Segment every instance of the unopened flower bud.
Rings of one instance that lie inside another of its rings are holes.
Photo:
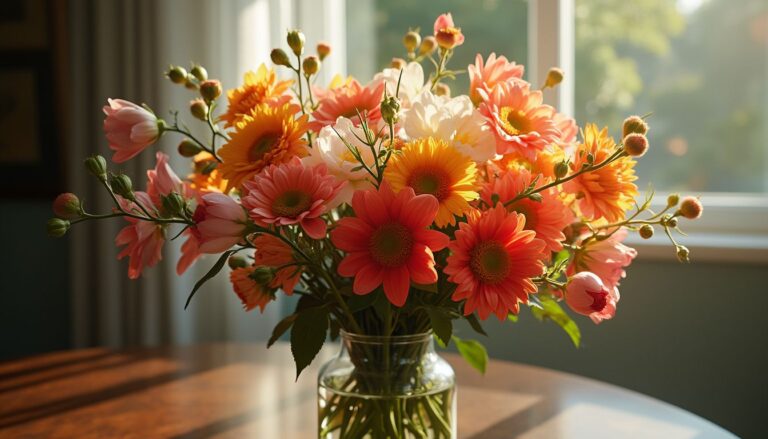
[[[319,42],[316,47],[316,51],[320,61],[323,61],[331,52],[331,47],[329,43],[325,42]]]
[[[397,123],[399,119],[400,103],[398,98],[394,96],[388,96],[381,102],[380,109],[382,118],[386,123],[391,124]]]
[[[623,138],[632,133],[642,134],[645,135],[648,131],[648,126],[646,122],[639,116],[634,115],[625,119],[622,128]]]
[[[253,280],[260,285],[266,286],[274,279],[274,274],[272,268],[264,266],[259,266],[254,268],[254,271],[248,276]]]
[[[296,56],[300,56],[303,52],[305,41],[305,36],[301,31],[297,30],[292,30],[288,32],[286,40],[288,45]]]
[[[688,248],[684,246],[680,245],[676,246],[676,251],[678,260],[682,263],[686,263],[690,262],[690,252]]]
[[[93,175],[97,177],[102,181],[106,179],[107,167],[106,161],[104,157],[100,155],[94,155],[94,156],[87,158],[84,163],[89,172]]]
[[[185,88],[189,90],[198,90],[198,81],[190,74],[191,75],[187,75],[187,77],[184,83]]]
[[[395,57],[393,57],[390,63],[390,68],[397,69],[395,70],[400,70],[406,67],[407,64],[405,60],[401,58]]]
[[[676,194],[670,194],[667,198],[667,207],[672,207],[677,205],[679,201],[679,195],[675,193]]]
[[[644,239],[650,239],[654,234],[654,227],[649,224],[645,224],[640,227],[639,231],[639,235]]]
[[[54,237],[60,237],[64,236],[70,227],[70,223],[68,220],[59,218],[50,218],[47,223],[47,232],[49,236]]]
[[[561,69],[556,67],[549,68],[546,78],[545,83],[543,88],[552,88],[556,86],[562,82],[564,77],[564,73]]]
[[[291,63],[286,52],[280,48],[276,48],[271,51],[270,56],[271,59],[274,64],[283,66],[288,67],[292,67]]]
[[[174,84],[184,84],[187,80],[187,71],[183,67],[179,66],[170,66],[168,72],[167,70],[166,75]]]
[[[427,36],[423,38],[419,47],[419,55],[426,55],[430,54],[435,50],[437,46],[437,42],[433,36]]]
[[[183,139],[179,144],[177,149],[180,155],[184,157],[193,157],[202,151],[202,148],[196,143],[189,139]]]
[[[172,192],[166,196],[161,196],[161,201],[163,209],[166,213],[177,216],[183,216],[185,212],[186,202],[183,196],[175,192]]]
[[[58,218],[67,219],[73,219],[79,217],[82,213],[82,207],[79,199],[74,193],[62,193],[56,197],[53,203],[53,212]]]
[[[543,196],[539,193],[531,193],[526,197],[536,202],[542,202],[543,200]]]
[[[648,140],[646,136],[642,134],[636,133],[630,133],[624,138],[623,142],[624,146],[624,150],[629,156],[636,157],[641,157],[647,152],[648,148]]]
[[[403,38],[403,44],[408,52],[409,53],[413,53],[417,47],[421,44],[421,37],[418,32],[412,31],[408,31]]]
[[[440,96],[450,97],[451,93],[450,87],[446,84],[442,83],[438,83],[435,88],[434,93],[435,91],[435,95]]]
[[[678,212],[684,217],[688,219],[697,219],[701,217],[703,210],[703,206],[701,202],[698,198],[692,197],[686,197],[682,199]]]
[[[317,56],[311,55],[305,58],[302,64],[302,67],[304,71],[305,75],[309,76],[313,75],[317,73],[320,67],[320,62]]]
[[[203,121],[207,120],[208,110],[208,106],[203,99],[198,98],[190,101],[190,113],[196,118]]]
[[[675,217],[671,217],[666,221],[666,225],[669,227],[674,228],[678,226],[678,219]]]
[[[133,201],[135,197],[132,190],[132,181],[127,175],[123,174],[111,174],[109,178],[109,184],[115,194],[119,195],[128,200]]]
[[[222,87],[220,81],[215,79],[213,80],[207,80],[200,83],[200,94],[206,102],[212,102],[221,95],[222,91]]]
[[[233,255],[228,258],[228,265],[231,269],[244,268],[248,266],[248,262],[247,261],[244,257],[237,255]]]
[[[199,81],[206,81],[208,78],[207,70],[202,66],[200,65],[194,65],[191,69],[189,73],[193,76]]]
[[[568,161],[561,161],[557,163],[556,163],[554,167],[554,173],[556,177],[556,178],[560,179],[566,176],[569,170],[569,166],[567,162]]]

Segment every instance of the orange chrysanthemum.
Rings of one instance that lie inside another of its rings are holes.
[[[275,299],[275,289],[258,281],[254,276],[258,267],[252,266],[233,269],[230,273],[230,278],[234,291],[240,299],[246,311],[249,311],[258,306],[262,313],[268,303]]]
[[[462,154],[445,141],[429,137],[409,142],[402,147],[401,153],[393,156],[387,166],[384,176],[396,193],[406,187],[410,187],[418,194],[429,194],[435,196],[439,203],[439,210],[434,223],[439,227],[456,224],[456,215],[461,216],[470,209],[468,201],[478,198],[476,179],[476,165],[472,159]]]
[[[262,234],[253,239],[253,243],[256,248],[255,258],[255,265],[276,268],[282,267],[274,273],[274,277],[268,286],[282,289],[285,294],[291,295],[296,285],[299,281],[303,268],[299,265],[289,265],[296,263],[292,249],[280,239],[274,236]]]
[[[294,157],[303,157],[308,154],[306,141],[303,137],[307,130],[307,115],[296,118],[298,106],[286,104],[280,107],[260,106],[255,108],[236,125],[236,130],[231,136],[231,140],[220,149],[219,154],[223,161],[218,167],[221,171],[223,178],[228,180],[227,190],[240,187],[242,183],[269,165],[286,163]]]
[[[603,218],[610,222],[617,221],[623,218],[626,211],[632,208],[634,198],[638,193],[637,186],[633,183],[637,178],[634,172],[635,161],[628,157],[624,157],[602,168],[582,174],[564,184],[565,191],[576,195],[578,208],[585,217],[592,219]],[[607,127],[600,130],[593,124],[588,124],[585,128],[583,134],[583,142],[578,145],[574,158],[570,165],[572,173],[582,169],[590,154],[595,164],[603,162],[616,151],[616,145],[614,141],[608,134]]]
[[[506,154],[491,162],[494,167],[500,171],[525,169],[534,174],[541,174],[545,180],[555,179],[555,165],[566,158],[565,152],[560,148],[555,145],[550,148],[537,152],[533,159],[529,159],[520,154],[515,152]]]
[[[227,189],[227,181],[222,176],[220,171],[216,167],[217,163],[214,157],[210,153],[203,151],[194,156],[193,160],[194,172],[188,175],[189,185],[192,190],[200,196],[212,192],[225,193]]]
[[[538,193],[542,196],[541,201],[536,201],[526,198],[517,201],[507,206],[508,210],[516,212],[525,216],[525,230],[532,230],[536,233],[536,237],[544,241],[547,245],[546,250],[555,252],[562,249],[562,242],[565,238],[562,230],[572,222],[572,214],[570,210],[560,199],[555,189],[551,188]],[[481,198],[487,205],[492,205],[495,197],[502,204],[508,202],[521,193],[533,182],[533,175],[526,168],[517,170],[504,172],[498,177],[492,175],[490,182],[485,184],[481,192]]]
[[[228,105],[227,112],[220,116],[220,120],[225,122],[226,127],[232,127],[245,116],[250,114],[251,110],[262,104],[269,104],[275,106],[281,106],[291,100],[290,96],[285,94],[292,84],[293,80],[278,81],[275,71],[262,64],[256,72],[250,71],[244,74],[244,81],[243,86],[227,91]]]
[[[524,230],[525,217],[514,212],[509,212],[501,204],[480,214],[474,212],[468,216],[468,222],[459,223],[459,229],[455,234],[455,240],[448,244],[452,254],[447,258],[446,272],[449,281],[458,284],[452,298],[455,302],[466,299],[463,312],[468,315],[476,311],[481,319],[487,319],[492,312],[503,321],[511,311],[515,315],[519,312],[519,302],[527,303],[529,294],[537,292],[537,287],[530,278],[543,274],[544,266],[540,259],[541,254],[546,245],[542,240],[535,238],[535,232]]]

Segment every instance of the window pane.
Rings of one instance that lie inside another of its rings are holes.
[[[625,0],[576,0],[576,115],[578,122],[592,121],[618,129],[625,115],[652,112],[649,138],[652,150],[637,164],[641,187],[652,181],[656,189],[723,192],[753,192],[764,193],[768,191],[768,13],[768,3],[764,0],[643,0],[630,2]]]
[[[392,57],[405,58],[406,53],[402,43],[402,37],[409,28],[419,27],[422,36],[431,35],[434,21],[441,13],[451,12],[456,23],[466,37],[465,43],[457,50],[449,65],[452,69],[459,70],[474,62],[475,55],[480,52],[485,57],[494,52],[518,63],[525,63],[527,48],[527,0],[446,0],[435,2],[408,0],[346,0],[347,9],[348,71],[365,83],[375,72],[389,66]],[[454,94],[468,93],[468,75],[461,74],[451,85]],[[423,65],[426,73],[433,71],[427,60]]]

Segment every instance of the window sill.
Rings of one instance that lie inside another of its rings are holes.
[[[762,235],[699,233],[695,233],[685,237],[679,237],[678,242],[691,250],[691,262],[707,262],[768,265],[768,236]],[[644,240],[636,234],[630,234],[626,240],[626,244],[638,250],[638,261],[677,261],[675,249],[663,233],[658,233],[649,240]]]

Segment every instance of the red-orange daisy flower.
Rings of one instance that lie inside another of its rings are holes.
[[[385,182],[378,190],[356,191],[353,196],[352,207],[356,216],[342,218],[330,235],[334,246],[348,253],[338,267],[339,274],[346,277],[354,277],[353,292],[362,295],[367,294],[383,284],[383,290],[390,302],[397,306],[403,306],[408,296],[411,281],[422,284],[431,284],[437,281],[433,252],[443,249],[448,243],[448,237],[442,233],[427,228],[435,219],[439,206],[437,199],[429,194],[416,195],[411,187],[404,188],[396,195]]]
[[[246,311],[249,311],[258,306],[262,313],[268,303],[275,299],[275,289],[264,283],[258,279],[258,267],[254,266],[233,269],[230,273],[230,280],[234,290],[240,299]]]
[[[280,239],[272,235],[262,234],[253,239],[252,242],[256,248],[256,252],[254,257],[255,265],[268,267],[276,269],[274,273],[274,277],[268,286],[275,288],[280,288],[286,295],[291,295],[296,285],[299,281],[303,268],[299,265],[291,265],[296,263],[292,249]]]
[[[360,124],[359,115],[365,114],[368,122],[376,122],[381,119],[380,106],[386,84],[382,81],[377,84],[372,84],[364,87],[357,81],[353,79],[348,82],[331,90],[319,101],[318,108],[312,114],[314,120],[310,126],[313,130],[318,131],[324,126],[335,124],[338,118],[343,116],[351,120],[356,125]]]
[[[508,210],[516,212],[525,216],[525,230],[532,230],[536,233],[536,237],[543,240],[546,244],[546,249],[555,252],[562,249],[562,242],[565,238],[562,230],[572,222],[572,215],[570,209],[563,203],[554,189],[550,188],[539,193],[542,197],[541,201],[536,201],[526,198],[517,201],[507,206]],[[490,206],[494,205],[494,199],[503,204],[513,199],[528,188],[533,180],[533,176],[527,169],[519,169],[514,171],[505,171],[499,176],[491,175],[489,182],[484,185],[480,194],[483,201]]]
[[[524,230],[525,217],[514,212],[509,212],[499,203],[495,208],[483,212],[470,214],[467,223],[459,223],[459,230],[455,232],[455,240],[450,243],[451,254],[447,259],[447,265],[444,271],[449,275],[448,280],[458,284],[452,298],[455,302],[466,299],[463,312],[468,315],[476,311],[481,319],[487,319],[492,312],[503,321],[511,311],[515,315],[519,312],[519,302],[527,303],[529,294],[537,292],[537,288],[530,278],[543,274],[544,266],[539,258],[546,245],[544,241],[535,238],[535,232]]]

